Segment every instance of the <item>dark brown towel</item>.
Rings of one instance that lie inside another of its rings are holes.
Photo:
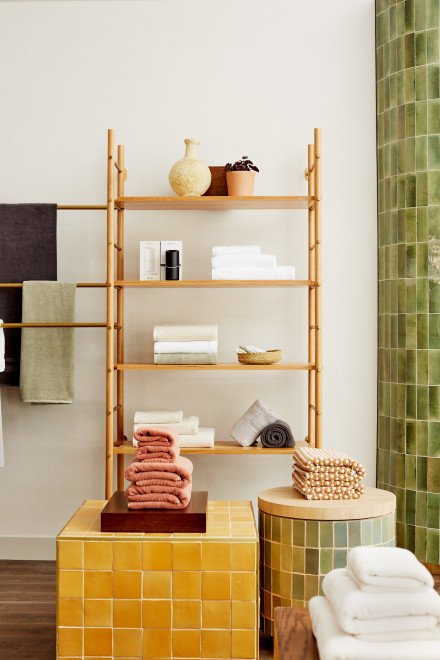
[[[57,280],[57,242],[56,238],[57,222],[57,204],[0,204],[0,283],[15,282],[21,283],[26,280]],[[21,334],[20,329],[5,329],[5,371],[0,374],[0,385],[19,385],[19,377]],[[22,288],[0,288],[0,317],[5,322],[21,322],[22,304]]]
[[[261,433],[261,440],[263,447],[270,448],[294,447],[295,443],[290,426],[285,422],[281,420],[277,420],[277,421],[266,426]]]

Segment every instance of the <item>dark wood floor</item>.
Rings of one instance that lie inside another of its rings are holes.
[[[0,560],[0,660],[55,660],[55,626],[56,592],[55,561],[22,561]],[[260,658],[272,658],[270,638],[262,638],[260,644]],[[436,589],[440,592],[440,576],[436,576]]]

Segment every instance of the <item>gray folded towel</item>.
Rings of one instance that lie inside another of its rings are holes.
[[[264,447],[269,448],[295,447],[295,441],[290,426],[285,422],[281,420],[276,420],[276,422],[267,425],[261,432],[261,442]]]
[[[21,397],[24,402],[39,403],[71,403],[74,395],[74,328],[30,328],[22,330],[20,387]],[[30,281],[23,283],[23,298],[22,319],[24,323],[69,323],[75,321],[75,304],[76,284],[69,282]]]
[[[273,411],[262,401],[258,399],[252,405],[234,425],[231,431],[231,436],[239,442],[243,446],[249,446],[253,444],[266,426],[276,421],[277,417]]]

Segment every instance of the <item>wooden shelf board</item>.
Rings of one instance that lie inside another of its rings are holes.
[[[198,454],[202,455],[219,454],[239,454],[246,455],[279,454],[294,454],[295,448],[287,448],[271,449],[265,448],[259,445],[248,447],[243,447],[234,441],[223,440],[215,441],[214,448],[180,448],[180,454]],[[113,454],[135,454],[136,448],[132,445],[132,441],[127,440],[119,445],[115,443],[113,450]],[[307,442],[303,441],[296,442],[296,447],[305,447],[309,446]]]
[[[124,197],[115,198],[115,203],[122,209],[133,210],[222,210],[292,209],[308,209],[315,201],[315,197],[305,196],[255,196],[245,197],[211,196],[190,196],[186,197],[172,196],[146,197]]]
[[[173,281],[169,280],[143,281],[124,281],[116,280],[114,286],[126,287],[165,288],[222,288],[245,287],[308,287],[314,285],[314,282],[310,280],[215,280]]]
[[[315,369],[315,365],[311,363],[280,363],[257,365],[245,365],[238,362],[234,363],[225,363],[213,365],[204,364],[202,365],[173,365],[163,364],[159,365],[148,363],[115,363],[115,369],[119,371],[128,370],[246,370],[250,371],[257,370],[270,370],[293,371],[310,371]]]

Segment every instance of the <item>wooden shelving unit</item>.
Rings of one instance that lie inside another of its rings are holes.
[[[321,306],[322,292],[321,269],[322,247],[321,224],[321,129],[314,130],[314,143],[308,146],[308,196],[196,197],[124,197],[125,170],[124,165],[124,147],[119,144],[116,155],[114,130],[108,132],[107,187],[107,315],[106,331],[107,343],[106,422],[106,499],[113,493],[113,458],[117,455],[117,469],[118,489],[122,489],[124,481],[124,454],[134,454],[133,443],[124,436],[124,375],[126,371],[202,370],[261,371],[308,371],[308,443],[319,448],[322,443],[322,325]],[[124,296],[126,288],[232,288],[236,287],[303,288],[308,289],[308,362],[304,364],[243,365],[239,363],[210,365],[159,365],[144,363],[125,363],[124,358]],[[124,214],[126,210],[188,211],[269,210],[271,209],[294,210],[308,210],[308,279],[291,281],[278,280],[274,281],[124,281]],[[213,449],[189,448],[180,450],[182,454],[235,454],[246,455],[293,454],[295,449],[267,449],[260,446],[242,447],[233,441],[217,440]],[[115,169],[117,176],[115,197]],[[307,442],[296,442],[301,447]]]

